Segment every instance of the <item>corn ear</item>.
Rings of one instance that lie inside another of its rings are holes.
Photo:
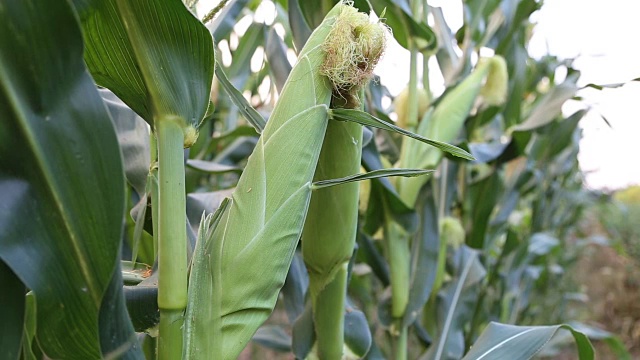
[[[440,229],[441,239],[448,245],[456,249],[465,243],[465,238],[466,236],[465,231],[459,219],[452,217],[446,217],[441,219],[439,225]]]
[[[445,271],[447,248],[449,246],[456,250],[465,243],[465,231],[459,219],[448,216],[439,221],[440,242],[438,255],[438,259],[435,278],[431,293],[431,298],[435,299],[444,281],[446,273]]]
[[[506,61],[500,56],[496,56],[489,59],[481,59],[481,61],[488,62],[489,71],[485,83],[480,92],[480,94],[487,105],[502,105],[506,100],[508,88],[508,73]]]
[[[397,126],[407,130],[409,124],[419,124],[419,122],[430,106],[430,101],[428,93],[424,88],[417,88],[418,113],[418,117],[414,119],[409,119],[408,109],[409,107],[409,87],[403,89],[394,100],[394,106],[397,117]]]
[[[425,137],[447,143],[453,142],[461,130],[478,96],[484,88],[485,101],[496,105],[505,99],[507,78],[505,60],[499,56],[481,60],[475,70],[453,89],[445,95],[434,110],[426,113],[416,132]],[[417,142],[405,142],[400,159],[400,167],[415,168],[435,168],[442,158],[442,153],[438,150]],[[398,183],[399,193],[402,200],[409,206],[413,207],[420,189],[427,179],[417,178],[413,179],[399,178]]]
[[[359,185],[353,181],[341,185],[314,190],[309,207],[309,215],[305,223],[302,239],[302,254],[309,273],[309,282],[317,342],[316,350],[320,359],[342,359],[344,354],[344,319],[348,264],[354,250],[358,216]],[[374,68],[384,49],[386,29],[380,23],[372,22],[367,15],[350,6],[339,4],[333,9],[339,9],[333,28],[323,46],[326,56],[321,70],[330,80],[334,90],[332,107],[357,108],[360,103],[359,91],[369,81]],[[359,173],[362,151],[363,127],[357,122],[331,121],[328,125],[314,178],[317,181],[347,177]]]
[[[279,291],[283,284],[304,224],[311,195],[311,185],[328,122],[327,110],[331,100],[332,88],[327,78],[320,73],[324,55],[322,45],[343,5],[339,4],[327,16],[324,21],[314,32],[301,52],[298,63],[292,70],[269,120],[254,151],[250,157],[226,211],[220,217],[219,223],[206,239],[207,245],[195,251],[205,251],[207,260],[194,265],[191,271],[192,282],[189,287],[189,307],[204,303],[206,298],[212,309],[206,316],[188,316],[185,320],[185,345],[184,358],[235,359],[261,324],[266,320],[275,305]]]

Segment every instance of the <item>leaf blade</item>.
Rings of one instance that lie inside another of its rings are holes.
[[[81,19],[85,42],[85,62],[98,84],[108,88],[152,126],[158,117],[177,116],[189,125],[197,128],[207,111],[214,64],[213,43],[209,31],[188,10],[180,0],[161,1],[157,0],[134,1],[126,0],[97,1],[93,0],[74,0]]]
[[[362,111],[350,109],[332,109],[330,113],[333,119],[340,121],[352,121],[367,126],[371,126],[389,131],[395,132],[433,146],[452,155],[469,160],[475,160],[475,158],[468,152],[455,146],[435,140],[429,139],[420,135],[413,133],[379,119],[370,114]]]
[[[3,3],[0,19],[0,115],[5,120],[0,123],[0,183],[0,195],[4,200],[0,206],[0,257],[35,294],[37,299],[37,340],[48,356],[59,358],[101,358],[99,333],[106,329],[99,322],[99,311],[105,295],[112,296],[108,288],[118,260],[122,229],[120,225],[124,214],[124,176],[115,132],[105,107],[82,61],[82,37],[72,10],[65,1],[51,1],[36,8],[32,2]],[[141,354],[135,350],[130,350],[134,357]],[[133,334],[123,329],[125,336]]]
[[[558,330],[563,329],[569,330],[574,337],[578,350],[580,360],[589,360],[594,359],[594,354],[593,349],[589,340],[583,333],[577,331],[568,325],[542,326],[535,326],[531,327],[523,326],[515,326],[491,322],[483,332],[469,352],[465,356],[462,360],[473,360],[505,358],[516,359],[529,359],[535,355],[557,332]]]
[[[424,175],[434,172],[434,170],[412,169],[400,169],[394,168],[392,169],[380,169],[364,173],[347,176],[342,178],[317,181],[312,183],[312,190],[320,189],[343,184],[353,182],[375,179],[383,177],[401,176],[404,177],[412,177]]]
[[[242,114],[258,133],[262,133],[266,125],[266,121],[264,119],[248,102],[240,92],[240,91],[233,86],[220,66],[216,64],[215,73],[217,78],[222,86],[229,95],[232,101],[239,109]]]

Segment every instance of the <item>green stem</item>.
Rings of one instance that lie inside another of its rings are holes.
[[[349,183],[333,187],[313,190],[302,237],[302,254],[310,276],[310,291],[314,313],[314,321],[316,332],[318,353],[321,359],[341,359],[344,341],[343,334],[344,300],[346,296],[346,268],[352,255],[355,244],[358,216],[359,183]],[[359,172],[362,148],[362,126],[358,124],[330,120],[328,124],[314,177],[315,181],[345,177]]]
[[[184,322],[183,311],[181,310],[165,310],[161,309],[160,314],[160,321],[158,342],[158,360],[177,360],[182,358],[182,327]]]
[[[335,275],[334,279],[321,290],[313,300],[313,307],[314,321],[317,337],[317,350],[319,359],[341,359],[343,355],[344,329],[344,320],[345,304],[347,281],[347,270],[348,264],[344,263]]]
[[[407,128],[412,131],[414,131],[418,124],[417,120],[418,116],[418,91],[417,87],[418,83],[417,74],[417,56],[418,52],[415,44],[412,40],[410,43],[410,76],[408,88],[408,98],[407,103],[408,107],[407,112]]]
[[[401,326],[400,333],[397,339],[395,346],[395,360],[406,360],[408,356],[407,354],[408,344],[408,327]]]
[[[159,273],[158,288],[158,303],[161,313],[160,335],[159,342],[159,359],[176,359],[175,355],[182,353],[182,335],[179,329],[182,325],[182,315],[187,303],[187,253],[186,222],[185,173],[183,155],[184,134],[179,122],[173,119],[160,119],[156,124],[157,129],[158,155],[159,216],[158,233],[158,269]]]
[[[432,94],[430,90],[430,85],[429,68],[428,63],[431,55],[423,52],[422,63],[423,67],[422,78],[422,84],[425,91],[428,99],[431,104],[432,98]],[[422,20],[425,24],[428,23],[429,8],[427,0],[422,0]]]
[[[392,296],[392,317],[397,318],[402,318],[408,303],[410,283],[410,255],[408,238],[395,222],[389,219],[386,224],[385,229],[385,237],[388,241],[388,247]]]
[[[400,230],[398,225],[390,219],[387,219],[385,229],[388,247],[392,295],[391,299],[392,315],[396,320],[396,330],[400,332],[396,346],[396,360],[403,360],[407,358],[407,328],[403,324],[403,318],[409,300],[410,278],[411,273],[409,264],[411,260],[409,245],[409,236]],[[411,40],[409,44],[410,56],[410,76],[408,90],[407,129],[414,132],[417,127],[419,119],[418,92],[418,50],[415,42]],[[422,5],[420,0],[411,0],[411,6],[414,18],[419,21]],[[407,147],[404,138],[402,152],[406,151]]]
[[[416,43],[411,38],[409,43],[410,57],[410,66],[409,70],[410,74],[408,89],[407,126],[409,130],[414,131],[418,123],[418,87],[418,77],[417,73],[418,63],[418,51]],[[421,9],[421,4],[419,0],[411,0],[411,6],[414,18],[419,21]]]

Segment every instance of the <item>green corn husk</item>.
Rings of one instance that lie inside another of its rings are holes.
[[[498,105],[504,102],[506,95],[508,78],[505,60],[498,55],[491,58],[482,59],[474,71],[444,97],[433,111],[426,113],[416,132],[425,137],[443,142],[450,143],[455,140],[462,128],[466,119],[471,111],[478,95],[482,94],[486,103],[492,105]],[[441,151],[418,142],[405,142],[399,163],[401,167],[429,169],[437,167],[443,156]],[[409,206],[413,207],[420,189],[427,180],[423,178],[398,178],[398,189],[401,199]]]
[[[279,291],[283,284],[304,224],[311,195],[311,184],[327,127],[332,88],[327,78],[320,73],[324,54],[322,46],[344,4],[338,4],[313,33],[300,54],[298,64],[293,68],[272,114],[253,153],[250,157],[227,209],[220,217],[219,224],[204,240],[208,245],[197,248],[193,258],[207,259],[193,264],[190,277],[189,300],[185,322],[185,345],[184,358],[235,359],[261,324],[266,320],[275,305]],[[210,303],[210,309],[203,313],[198,308]]]
[[[338,186],[314,190],[309,207],[309,215],[305,223],[302,239],[302,255],[309,273],[309,282],[317,344],[316,351],[319,359],[342,359],[344,355],[344,319],[348,264],[354,249],[357,229],[359,184],[352,182]],[[386,31],[383,25],[370,21],[369,16],[344,5],[327,40],[323,46],[327,54],[322,70],[331,80],[334,90],[332,107],[356,108],[360,102],[358,94],[362,86],[370,79],[373,69],[384,49]],[[360,124],[351,122],[331,121],[328,125],[314,178],[315,181],[343,178],[358,173],[360,169],[363,129]]]
[[[409,119],[408,109],[409,107],[409,86],[399,93],[394,100],[394,105],[397,116],[397,120],[396,125],[404,129],[408,129],[410,124],[418,124],[430,106],[429,92],[423,88],[416,88],[417,94],[418,108],[417,118]]]

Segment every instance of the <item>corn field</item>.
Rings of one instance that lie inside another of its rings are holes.
[[[581,110],[567,116],[561,110],[566,100],[577,99],[579,73],[570,61],[548,56],[536,60],[526,52],[533,25],[529,17],[543,5],[535,0],[464,0],[464,26],[454,34],[440,9],[423,0],[271,0],[224,0],[208,13],[197,0],[0,0],[0,359],[421,359],[531,359],[558,333],[570,333],[578,359],[595,359],[591,340],[605,340],[621,360],[630,356],[614,335],[596,331],[566,316],[571,301],[559,284],[588,241],[582,241],[575,227],[591,198],[583,188],[578,161]],[[376,68],[392,41],[409,51],[408,84],[394,97]],[[444,92],[434,89],[433,72],[442,75]]]

